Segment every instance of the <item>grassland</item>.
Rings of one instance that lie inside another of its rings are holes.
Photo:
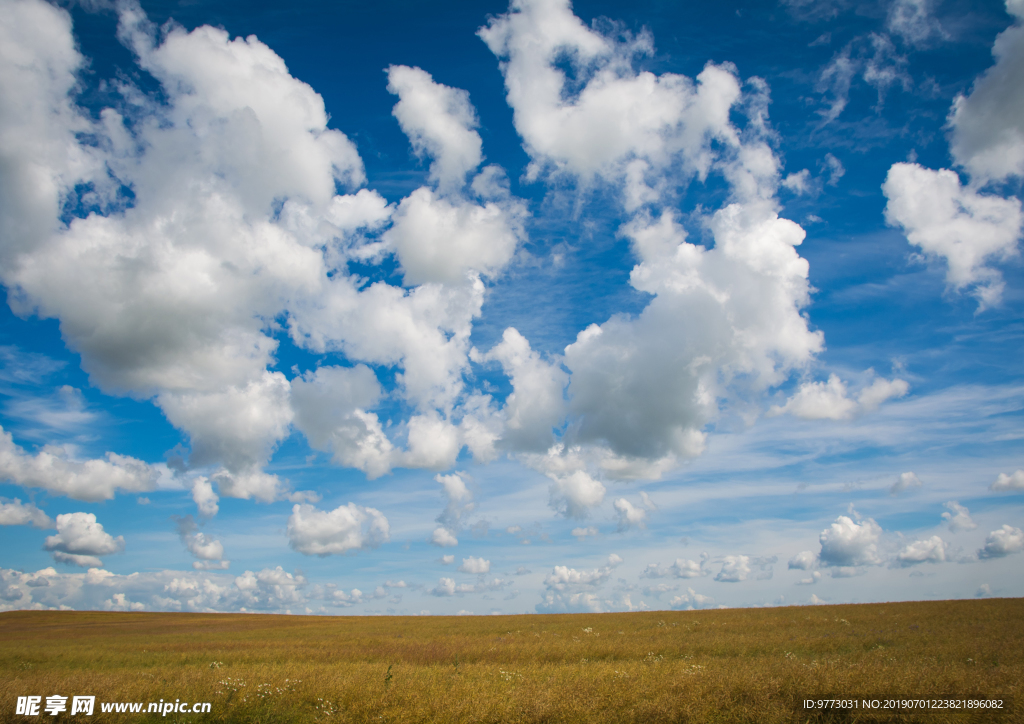
[[[251,722],[255,723],[372,722],[660,723],[665,722],[1024,722],[1024,599],[985,600],[678,612],[474,617],[311,617],[258,615],[72,612],[9,612],[0,615],[0,721],[78,721]],[[94,716],[15,716],[18,695],[95,695],[98,701],[211,701],[210,714],[129,715],[102,714],[98,702]],[[807,710],[804,699],[948,699],[1003,700],[1003,710]]]

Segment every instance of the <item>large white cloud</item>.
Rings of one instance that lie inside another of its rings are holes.
[[[856,399],[848,396],[846,385],[837,375],[831,374],[827,382],[806,382],[781,406],[774,406],[769,410],[770,415],[788,413],[804,419],[813,420],[821,419],[840,420],[848,420],[866,412],[870,412],[878,408],[881,403],[891,398],[905,396],[910,386],[902,379],[887,380],[880,378],[875,380],[868,386],[863,387]]]
[[[224,551],[223,544],[200,530],[192,516],[186,516],[177,520],[177,524],[179,536],[189,552],[199,560],[193,564],[197,569],[211,567],[209,562],[217,562],[216,567],[227,568],[227,561],[223,561]]]
[[[98,523],[95,515],[90,513],[77,512],[58,515],[56,519],[57,534],[46,538],[44,546],[46,550],[53,552],[57,561],[83,566],[96,566],[101,565],[97,556],[124,551],[125,543],[123,536],[115,538],[105,531],[102,524]]]
[[[884,213],[889,224],[902,227],[909,242],[920,248],[926,256],[944,258],[948,268],[946,278],[948,285],[957,290],[969,288],[983,307],[997,303],[1001,298],[1003,286],[1002,275],[990,264],[1016,255],[1024,217],[1019,199],[977,192],[974,188],[963,186],[955,172],[949,169],[931,170],[914,163],[897,163],[891,167],[882,188],[888,202]]]
[[[1024,470],[1018,469],[1011,474],[999,473],[996,480],[990,485],[990,490],[995,491],[1015,491],[1024,490]]]
[[[878,543],[882,528],[871,518],[856,523],[850,516],[839,516],[831,526],[821,532],[819,539],[821,546],[819,557],[820,562],[827,566],[849,567],[865,565],[878,565],[881,561],[878,552]]]
[[[158,478],[167,472],[134,458],[108,453],[105,459],[95,459],[80,461],[72,459],[65,448],[47,447],[31,456],[13,442],[11,434],[0,429],[0,477],[25,487],[35,487],[84,501],[95,501],[113,498],[117,492],[143,492],[153,490],[157,485]]]
[[[296,550],[307,555],[326,556],[332,554],[339,554],[365,547],[374,547],[388,540],[390,536],[390,524],[379,510],[350,503],[329,511],[322,511],[309,504],[294,504],[287,526],[289,544]]]
[[[1024,550],[1024,532],[1019,528],[1005,524],[1000,528],[990,532],[985,541],[984,547],[978,550],[978,557],[984,559],[1002,557]]]
[[[466,91],[436,83],[430,75],[421,69],[404,66],[392,66],[387,69],[389,91],[399,96],[400,100],[393,109],[393,114],[410,140],[417,155],[428,155],[434,159],[430,171],[431,179],[446,190],[462,188],[467,174],[477,168],[483,159],[481,138],[475,130],[479,123]]]
[[[34,527],[44,529],[53,527],[53,522],[46,513],[31,503],[23,504],[20,499],[9,500],[5,498],[0,498],[0,525],[30,525]]]
[[[512,384],[514,391],[507,396],[502,410],[504,417],[502,442],[509,450],[538,452],[549,449],[553,441],[554,429],[561,425],[566,413],[564,393],[569,377],[561,368],[558,360],[546,360],[531,348],[529,341],[514,328],[509,327],[503,333],[501,341],[485,354],[475,353],[474,360],[483,363],[494,361],[499,362]]]
[[[978,77],[967,95],[959,95],[954,102],[949,120],[952,131],[950,146],[954,158],[976,178],[984,180],[1000,180],[1012,175],[1024,176],[1024,90],[1020,82],[1024,69],[1024,8],[1017,0],[1007,0],[1006,9],[1015,19],[1014,24],[997,36],[992,50],[996,64]]]
[[[942,513],[942,518],[948,521],[948,527],[953,532],[957,532],[976,529],[977,525],[970,516],[969,509],[955,501],[949,501],[943,505],[949,509],[947,512]]]
[[[938,535],[923,540],[913,541],[902,548],[896,555],[895,564],[902,567],[912,566],[924,562],[936,563],[946,561],[948,556],[947,545]]]

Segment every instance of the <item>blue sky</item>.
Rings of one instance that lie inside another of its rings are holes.
[[[7,294],[0,321],[0,609],[43,608],[374,614],[514,613],[704,608],[1023,595],[1024,507],[1021,208],[1024,155],[1024,4],[917,0],[687,4],[656,2],[371,3],[85,2],[4,1],[0,21],[0,280]]]

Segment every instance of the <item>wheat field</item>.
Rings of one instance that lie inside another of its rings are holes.
[[[331,617],[224,614],[66,612],[11,612],[0,614],[0,721],[123,721],[287,723],[360,722],[660,723],[665,722],[1023,722],[1024,710],[1018,690],[1024,681],[1024,599],[1001,599],[677,612],[456,617]],[[94,715],[17,716],[18,696],[96,695]],[[211,702],[210,714],[103,714],[99,702],[161,701]],[[1003,709],[864,709],[862,701],[911,700],[1001,700]],[[804,709],[804,700],[855,699],[856,709]]]

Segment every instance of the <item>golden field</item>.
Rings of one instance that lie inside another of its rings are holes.
[[[0,614],[0,721],[319,722],[514,722],[518,723],[805,722],[1024,722],[1024,599],[1000,599],[676,612],[458,617],[329,617],[226,614],[63,612],[11,612]],[[1003,709],[804,709],[804,699],[905,700],[1003,700]],[[15,716],[18,696],[55,694],[72,695],[96,695],[95,715]],[[210,714],[103,714],[100,702],[155,702],[160,699],[211,702]]]

